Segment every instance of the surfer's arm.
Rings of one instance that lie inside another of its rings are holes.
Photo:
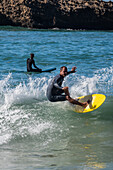
[[[58,74],[54,79],[54,84],[53,82],[54,87],[58,89],[63,90],[63,87],[61,86],[63,79],[62,81],[61,76],[60,78]]]
[[[28,57],[27,62],[28,64],[29,59]]]
[[[33,65],[34,67],[40,69],[35,65],[35,61],[33,59]]]
[[[58,89],[63,90],[63,87],[59,86],[58,83],[54,83],[54,86]]]
[[[72,71],[67,72],[67,76],[68,75],[72,73],[75,73],[77,71],[74,71],[78,68],[74,66],[71,70]]]
[[[33,65],[38,71],[42,72],[42,69],[38,68],[35,64],[35,61],[33,59]]]

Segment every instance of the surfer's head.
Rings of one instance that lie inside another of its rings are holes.
[[[35,58],[34,57],[34,54],[33,53],[29,54],[31,55],[31,59]]]
[[[61,74],[64,78],[67,74],[67,67],[66,66],[62,66],[60,69],[60,76]]]

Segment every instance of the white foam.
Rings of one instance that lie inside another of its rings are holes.
[[[0,95],[1,99],[0,104],[0,134],[1,132],[0,140],[0,144],[3,144],[8,142],[12,139],[13,139],[17,136],[24,137],[27,135],[37,135],[43,132],[47,133],[46,132],[46,130],[50,130],[54,131],[55,124],[51,121],[44,120],[40,117],[41,113],[50,115],[50,112],[53,112],[54,108],[59,110],[60,106],[63,110],[67,105],[66,101],[62,106],[62,102],[52,103],[47,102],[46,93],[47,88],[48,84],[51,80],[54,77],[39,77],[35,79],[34,79],[30,77],[26,82],[22,81],[18,84],[16,86],[12,86],[13,79],[12,74],[8,73],[10,74],[2,80],[0,80]],[[105,68],[98,70],[93,73],[92,77],[85,76],[81,76],[75,73],[68,76],[65,79],[63,86],[68,86],[69,88],[70,93],[73,98],[84,95],[95,93],[101,93],[109,95],[113,95],[113,67],[109,67],[111,68]],[[26,108],[26,104],[28,104],[28,106],[32,106],[30,110]],[[37,115],[34,114],[39,114],[38,122],[37,119]],[[48,110],[44,110],[44,109],[47,105]],[[22,104],[19,107],[18,104]]]
[[[8,134],[4,134],[0,136],[0,145],[4,144],[10,141],[10,140],[12,136],[12,134],[6,133]]]
[[[4,109],[6,107],[8,108],[13,105],[16,104],[20,104],[36,102],[35,99],[40,101],[47,100],[46,96],[46,92],[48,84],[52,77],[44,77],[33,79],[30,77],[27,82],[21,82],[17,85],[15,87],[11,87],[10,80],[12,83],[13,79],[12,75],[10,72],[9,75],[3,80],[0,81],[1,86],[0,87],[0,95],[1,99],[0,103],[3,108],[4,105]],[[113,94],[113,67],[109,67],[111,68],[105,68],[95,71],[92,77],[81,76],[75,73],[68,76],[65,79],[63,86],[68,86],[71,96],[75,98],[76,97],[83,95],[86,95],[94,93],[108,93]]]
[[[31,103],[33,99],[41,100],[45,99],[46,95],[46,91],[48,83],[49,80],[46,77],[34,79],[30,78],[29,79],[27,83],[23,82],[19,82],[21,83],[15,87],[11,88],[11,86],[10,86],[8,81],[9,81],[11,77],[12,79],[11,75],[12,74],[8,75],[8,77],[1,81],[1,87],[0,91],[2,100],[1,99],[2,103],[1,102],[2,106],[5,105],[5,107],[9,108],[12,104],[16,104],[29,103],[29,102]]]
[[[83,95],[85,95],[97,93],[108,94],[113,95],[113,67],[109,67],[111,68],[105,68],[95,71],[92,77],[80,76],[78,74],[74,75],[74,74],[69,76],[69,77],[66,78],[65,83],[66,86],[69,86],[69,88],[71,96],[75,98],[76,97]]]
[[[48,129],[52,129],[54,126],[55,125],[51,122],[41,122],[43,123],[39,123],[37,126],[37,124],[34,126],[30,126],[29,128],[29,132],[32,136],[32,134],[36,135],[41,133],[43,131]]]

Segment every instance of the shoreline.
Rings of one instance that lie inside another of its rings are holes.
[[[0,24],[0,32],[1,30],[4,31],[2,30],[6,31],[4,30],[8,31],[6,30],[11,31],[43,31],[41,32],[46,31],[56,31],[54,32],[59,31],[61,32],[64,31],[66,32],[67,31],[73,32],[71,31],[77,32],[75,31],[79,32],[77,31],[88,32],[113,32],[113,30],[97,30],[91,29],[93,30],[79,29],[71,29],[67,28],[67,29],[53,28],[44,29],[34,28],[30,28],[18,26],[14,26],[8,25],[4,26],[6,25],[2,26]]]

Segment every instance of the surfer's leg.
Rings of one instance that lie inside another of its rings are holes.
[[[72,97],[66,96],[66,99],[72,104],[74,104],[79,105],[84,107],[84,108],[88,106],[88,102],[86,102],[82,103],[76,100],[71,98]]]
[[[62,101],[66,101],[67,99],[66,100],[66,95],[53,95],[55,96],[51,96],[49,99],[49,101],[54,102]]]

